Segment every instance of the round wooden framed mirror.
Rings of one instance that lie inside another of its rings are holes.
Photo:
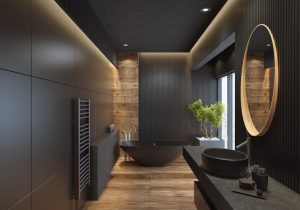
[[[273,119],[274,113],[276,108],[279,82],[279,75],[278,54],[274,38],[270,29],[265,24],[260,24],[253,30],[249,38],[244,54],[241,79],[241,106],[244,123],[249,134],[253,136],[261,136],[267,132]]]

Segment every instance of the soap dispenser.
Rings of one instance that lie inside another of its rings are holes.
[[[259,165],[253,165],[251,168],[251,172],[252,180],[255,182],[257,182],[257,177],[258,171],[260,167]]]
[[[266,173],[266,169],[264,168],[259,168],[258,171],[256,178],[256,181],[257,189],[259,189],[263,191],[266,191],[268,187],[268,175]]]

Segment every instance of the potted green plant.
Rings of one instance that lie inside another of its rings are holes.
[[[224,106],[222,102],[217,102],[210,105],[211,106],[204,105],[201,99],[197,99],[197,100],[190,104],[189,105],[189,109],[193,114],[195,118],[199,123],[200,121],[200,129],[203,136],[202,138],[196,137],[200,142],[201,147],[202,146],[209,147],[225,147],[225,145],[224,141],[216,137],[214,137],[214,131],[221,126],[222,120],[222,116],[224,112]]]

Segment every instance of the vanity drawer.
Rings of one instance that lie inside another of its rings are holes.
[[[214,208],[210,208],[207,202],[204,197],[205,197],[202,193],[200,189],[199,188],[199,181],[195,181],[194,184],[194,200],[195,206],[196,206],[198,210],[210,210]]]

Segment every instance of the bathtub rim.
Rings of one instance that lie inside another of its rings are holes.
[[[124,140],[119,142],[119,146],[122,147],[122,146],[125,147],[182,147],[186,145],[184,142],[178,141],[150,141],[136,140],[132,140],[128,141]]]

